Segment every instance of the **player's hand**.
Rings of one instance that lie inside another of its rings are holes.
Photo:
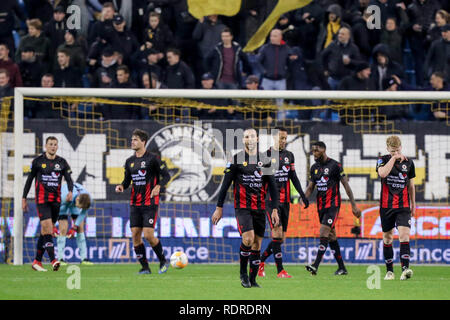
[[[271,215],[273,226],[276,227],[279,225],[279,221],[278,208],[277,210],[276,208],[272,210],[272,215]]]
[[[70,190],[70,193],[69,191],[66,198],[66,202],[71,202],[73,198],[73,194]]]
[[[400,162],[406,161],[408,160],[407,157],[400,153],[399,153],[394,156],[396,160],[400,160]]]
[[[155,186],[152,190],[150,197],[151,198],[152,198],[159,195],[160,191],[160,185],[155,185]]]
[[[115,192],[118,193],[122,193],[124,190],[123,185],[117,185],[115,189]]]
[[[218,225],[216,224],[221,220],[223,213],[223,208],[217,207],[216,208],[216,209],[212,216],[212,221],[214,225]]]
[[[69,231],[67,234],[67,238],[70,239],[70,238],[74,237],[77,232],[78,228],[77,226],[73,226]]]
[[[59,236],[59,230],[55,227],[57,226],[53,226],[53,230],[52,234],[53,232],[53,237],[55,237]]]
[[[415,215],[416,210],[416,206],[414,205],[412,205],[410,209],[411,213],[411,217],[414,217]]]
[[[361,211],[356,205],[352,205],[352,211],[353,215],[357,218],[360,218],[361,216]]]
[[[22,208],[23,212],[28,212],[29,209],[27,201],[24,197],[22,200]]]

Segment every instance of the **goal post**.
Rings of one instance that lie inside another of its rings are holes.
[[[22,194],[24,181],[23,176],[23,151],[22,147],[24,143],[24,97],[83,97],[106,98],[160,98],[167,99],[171,98],[192,99],[273,99],[298,100],[311,100],[316,99],[341,101],[339,100],[386,101],[446,101],[450,101],[450,92],[420,91],[399,91],[395,92],[385,91],[306,91],[236,90],[166,89],[151,90],[147,89],[107,89],[85,88],[21,88],[14,89],[14,213],[14,265],[23,265],[23,229]]]

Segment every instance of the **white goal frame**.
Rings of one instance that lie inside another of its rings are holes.
[[[133,98],[137,97],[148,98],[204,98],[252,99],[288,99],[311,100],[316,99],[327,100],[381,100],[404,101],[422,101],[450,100],[450,92],[424,91],[320,91],[316,90],[304,91],[289,90],[285,91],[263,90],[215,90],[193,89],[111,89],[89,88],[45,88],[15,87],[14,92],[14,143],[15,147],[14,153],[14,265],[23,265],[23,219],[22,204],[23,182],[23,152],[21,147],[23,143],[24,115],[24,96],[31,97],[71,96],[86,97],[110,97]]]

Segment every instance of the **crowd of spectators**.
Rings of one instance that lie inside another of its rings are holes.
[[[262,47],[251,53],[244,53],[243,48],[261,23],[268,17],[278,0],[245,0],[240,11],[235,17],[211,15],[198,20],[188,13],[187,0],[1,0],[0,5],[0,97],[12,95],[14,86],[174,89],[202,88],[210,89],[287,90],[447,90],[450,78],[450,21],[448,0],[314,0],[305,7],[283,14]],[[427,106],[382,107],[382,111],[390,120],[425,120],[444,119],[447,115],[443,112],[434,112]],[[101,105],[103,119],[125,118],[140,119],[149,116],[127,105],[119,109]],[[333,120],[335,115],[329,110],[284,112],[281,116],[304,120]],[[43,103],[28,103],[25,110],[25,117],[58,117]],[[238,117],[238,104],[234,110],[197,110],[198,116],[204,118],[234,119]],[[377,5],[380,13],[380,28],[369,28],[374,18],[367,8],[371,5]],[[72,5],[78,6],[81,17],[77,20],[67,8]],[[228,105],[229,101],[214,101],[215,106]],[[314,106],[328,101],[304,101]]]

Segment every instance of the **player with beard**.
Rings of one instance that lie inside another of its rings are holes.
[[[269,223],[272,229],[272,240],[261,256],[261,262],[259,267],[258,276],[264,277],[265,273],[264,269],[266,260],[273,252],[275,262],[277,269],[277,278],[292,278],[284,269],[282,262],[282,255],[281,246],[285,240],[285,236],[288,226],[290,203],[290,180],[299,194],[305,206],[305,210],[309,206],[309,202],[303,191],[295,170],[295,161],[293,153],[286,149],[287,138],[288,134],[286,129],[282,127],[276,127],[275,130],[278,130],[278,135],[274,136],[274,146],[269,149],[267,153],[270,156],[277,152],[279,156],[279,167],[275,174],[275,179],[279,193],[280,205],[278,208],[278,213],[281,224],[276,227],[272,225],[269,216]]]
[[[165,273],[168,269],[169,264],[164,255],[161,241],[154,234],[154,230],[158,214],[159,197],[160,189],[164,187],[170,180],[170,175],[158,156],[147,151],[145,146],[150,136],[143,130],[137,129],[132,132],[131,147],[136,153],[127,159],[124,166],[125,174],[124,180],[121,184],[116,186],[116,192],[121,193],[130,186],[132,181],[130,205],[130,226],[132,233],[133,244],[136,255],[142,267],[138,274],[150,274],[151,272],[146,255],[146,251],[145,246],[142,240],[142,233],[152,247],[160,262],[160,266],[159,273]]]
[[[260,287],[256,282],[256,278],[260,261],[260,252],[262,240],[265,232],[265,213],[266,205],[265,200],[268,187],[272,199],[271,206],[271,218],[274,226],[278,226],[279,218],[277,210],[279,202],[277,189],[273,174],[275,170],[273,166],[278,167],[276,157],[274,163],[258,150],[258,138],[257,131],[252,128],[244,130],[243,137],[244,149],[235,155],[231,161],[227,163],[224,180],[220,189],[217,205],[216,209],[212,216],[212,223],[217,224],[223,216],[223,206],[227,191],[233,181],[234,185],[234,200],[235,214],[237,221],[238,227],[242,240],[240,247],[240,275],[241,285],[245,288],[256,287]],[[246,270],[250,261],[250,268],[249,272]]]
[[[380,213],[383,235],[383,240],[384,246],[383,250],[387,271],[384,280],[394,280],[393,263],[393,250],[392,245],[395,226],[398,230],[400,245],[400,258],[402,269],[400,280],[406,280],[412,277],[413,271],[409,268],[410,256],[410,247],[409,240],[411,224],[411,217],[413,217],[416,209],[415,198],[415,188],[414,184],[415,168],[413,161],[407,158],[401,153],[402,147],[400,138],[397,136],[391,136],[386,139],[387,151],[390,153],[379,158],[376,167],[377,172],[381,179]]]
[[[59,215],[61,200],[61,190],[62,178],[64,177],[70,190],[73,190],[73,182],[70,174],[72,172],[66,160],[56,154],[58,147],[58,141],[56,137],[51,136],[46,139],[45,152],[33,160],[31,166],[31,170],[24,187],[22,202],[23,213],[28,211],[28,206],[26,198],[31,187],[33,179],[36,179],[35,184],[35,195],[36,207],[40,221],[41,227],[41,233],[38,239],[36,257],[32,264],[32,268],[37,271],[43,272],[47,271],[42,265],[42,256],[46,250],[52,265],[53,271],[57,271],[60,266],[60,262],[55,258],[53,238],[52,235],[54,227]],[[73,196],[72,191],[67,193],[66,201],[71,202]]]
[[[316,276],[319,265],[326,250],[329,244],[339,267],[334,275],[347,275],[348,273],[345,267],[341,254],[339,245],[336,234],[335,225],[338,217],[341,204],[341,197],[339,189],[339,182],[342,183],[351,203],[353,215],[358,218],[361,216],[361,211],[356,205],[353,194],[341,164],[333,159],[329,158],[326,153],[326,146],[324,142],[319,141],[312,144],[312,151],[315,161],[310,170],[310,182],[305,193],[308,198],[317,186],[317,207],[319,215],[320,225],[320,243],[316,258],[313,264],[306,266],[306,270]]]

